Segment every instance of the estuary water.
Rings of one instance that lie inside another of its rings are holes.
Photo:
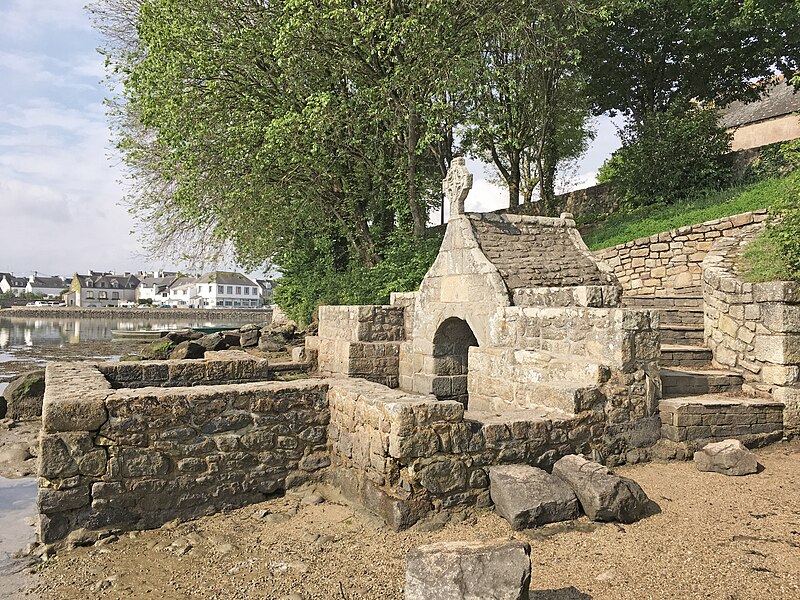
[[[179,329],[189,327],[241,326],[246,320],[151,318],[145,315],[128,318],[85,318],[3,317],[0,311],[0,388],[19,373],[42,366],[53,360],[64,361],[106,359],[115,359],[122,355],[134,352],[146,342],[131,340],[112,340],[112,330],[150,330]]]

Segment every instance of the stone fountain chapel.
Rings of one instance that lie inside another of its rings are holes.
[[[660,394],[658,313],[620,307],[621,290],[611,269],[591,255],[568,213],[558,218],[491,213],[464,213],[464,203],[473,182],[462,158],[455,160],[443,185],[450,207],[450,218],[438,256],[416,292],[393,294],[389,306],[321,306],[318,336],[306,340],[308,350],[317,354],[319,374],[331,378],[363,378],[399,390],[376,399],[363,392],[355,401],[341,405],[331,399],[332,474],[336,483],[400,528],[428,511],[457,504],[488,504],[487,466],[520,462],[549,469],[558,458],[571,453],[588,454],[610,465],[639,460],[660,437],[658,402]],[[358,441],[366,431],[357,424],[375,410],[377,420],[398,418],[403,406],[412,410],[385,441],[385,452],[375,453],[375,440]],[[338,431],[338,418],[348,425]]]

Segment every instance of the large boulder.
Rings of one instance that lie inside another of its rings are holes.
[[[527,543],[515,540],[496,540],[485,542],[441,542],[416,548],[408,553],[405,587],[405,600],[528,600],[531,574],[530,547]]]
[[[4,396],[0,394],[0,419],[2,419],[6,417],[7,411],[7,402]]]
[[[489,472],[490,486],[490,495],[495,507],[496,512],[506,519],[515,531],[554,522],[576,519],[580,514],[578,500],[574,492],[565,482],[541,469],[525,465],[503,465],[490,468]]]
[[[139,352],[141,356],[148,360],[167,360],[176,345],[171,339],[163,338],[143,347]]]
[[[6,417],[16,420],[35,420],[41,417],[43,400],[45,388],[45,372],[43,368],[23,373],[9,383],[3,393],[7,406]]]
[[[200,345],[207,350],[214,351],[224,350],[228,348],[228,342],[224,333],[220,331],[208,334],[196,340],[196,343]],[[238,335],[237,340],[238,342]]]
[[[557,461],[552,472],[570,486],[577,496],[584,513],[593,521],[618,521],[624,523],[632,523],[646,516],[650,509],[651,502],[640,486],[633,480],[615,475],[606,467],[598,463],[589,461],[579,455],[568,455]]]
[[[241,327],[239,330],[240,334],[239,338],[241,347],[253,347],[258,345],[261,332],[260,326],[254,324],[250,324]]]
[[[190,340],[179,343],[170,354],[170,360],[199,359],[203,358],[206,350],[203,346],[196,342]]]
[[[741,441],[734,439],[730,439],[719,442],[707,444],[701,450],[694,453],[694,461],[696,468],[700,471],[715,472],[730,476],[739,476],[756,473],[758,465],[756,455],[745,447]]]

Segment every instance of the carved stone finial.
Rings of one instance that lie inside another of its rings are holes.
[[[442,188],[448,200],[450,211],[450,220],[464,213],[464,206],[465,200],[473,184],[473,177],[466,168],[465,159],[462,157],[456,157],[453,160],[443,181]]]

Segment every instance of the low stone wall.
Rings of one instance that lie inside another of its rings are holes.
[[[712,350],[714,366],[738,370],[751,386],[763,392],[771,392],[775,399],[785,403],[784,425],[788,433],[800,433],[800,284],[788,282],[749,283],[741,280],[736,273],[735,263],[742,249],[757,231],[752,229],[737,236],[723,239],[716,243],[703,262],[703,283],[705,338],[706,345]]]
[[[91,538],[111,529],[143,529],[156,527],[177,517],[192,518],[260,501],[292,485],[301,482],[329,464],[325,435],[329,417],[326,398],[327,386],[321,381],[272,382],[179,388],[114,389],[98,367],[85,363],[51,363],[47,368],[42,434],[40,439],[38,508],[40,541],[49,545],[70,535]]]
[[[350,497],[358,500],[396,529],[408,527],[430,511],[442,510],[455,506],[490,506],[488,470],[492,465],[522,463],[548,468],[560,457],[572,453],[591,452],[590,439],[602,440],[602,417],[589,413],[567,420],[548,419],[543,412],[527,411],[495,418],[488,415],[465,413],[463,405],[456,401],[438,401],[435,397],[390,390],[369,382],[354,380],[331,381],[329,396],[331,415],[329,431],[332,467],[327,476]]]
[[[702,284],[702,262],[716,240],[723,237],[735,236],[745,227],[765,221],[769,216],[764,209],[672,230],[593,252],[596,257],[603,260],[613,268],[625,295],[647,296],[654,295],[676,295],[697,293]]]
[[[619,200],[615,194],[612,185],[608,183],[602,183],[582,189],[560,194],[555,197],[555,206],[559,207],[560,212],[571,212],[577,220],[595,219],[599,216],[611,213],[619,207]],[[524,204],[506,211],[518,214],[538,215],[540,210],[538,201],[528,204]]]
[[[193,360],[139,361],[105,362],[96,366],[114,388],[170,387],[206,385],[216,385],[228,383],[242,383],[254,381],[264,381],[270,379],[270,368],[268,360],[254,356],[239,350],[207,351],[202,359]]]
[[[781,403],[757,398],[733,400],[722,396],[702,400],[681,398],[661,400],[660,405],[660,414],[662,422],[662,434],[665,439],[680,444],[688,450],[688,456],[708,443],[734,438],[739,439],[749,447],[755,447],[778,441],[783,437],[783,407]]]
[[[317,336],[313,339],[306,338],[306,347],[317,353],[317,366],[319,374],[324,377],[354,377],[367,379],[393,388],[398,386],[399,376],[399,357],[400,343],[405,337],[405,318],[403,306],[383,306],[363,305],[359,306],[323,306],[319,308],[320,324]]]
[[[117,318],[125,319],[136,318],[143,318],[156,320],[183,319],[216,319],[228,321],[234,321],[239,320],[243,323],[254,323],[271,322],[272,314],[272,309],[198,309],[176,308],[167,309],[151,308],[118,308],[114,307],[102,308],[58,307],[17,307],[2,310],[2,316],[25,317],[70,318],[96,318],[100,319]]]

